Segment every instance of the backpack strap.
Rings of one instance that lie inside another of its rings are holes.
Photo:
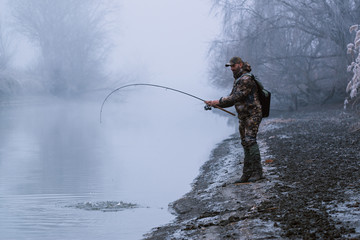
[[[235,80],[235,84],[237,84],[243,76],[247,76],[254,77],[254,75],[250,73],[245,73],[243,74],[238,78]]]
[[[238,78],[235,80],[235,84],[237,84],[243,76],[249,76],[253,79],[260,90],[264,89],[263,85],[260,83],[252,73],[245,73],[243,74]]]
[[[249,76],[254,80],[256,85],[257,85],[258,91],[263,91],[264,89],[264,88],[261,82],[257,80],[255,76],[251,73],[247,72],[249,73],[245,73],[240,76],[240,77],[235,80],[235,84],[237,84],[243,76]]]

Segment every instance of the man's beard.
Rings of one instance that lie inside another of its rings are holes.
[[[237,70],[233,72],[233,77],[236,79],[240,77],[242,72],[240,67],[238,70],[237,68]]]

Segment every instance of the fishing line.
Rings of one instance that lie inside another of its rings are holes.
[[[201,98],[183,91],[165,86],[153,84],[143,83],[136,83],[134,84],[130,84],[122,86],[118,88],[117,88],[108,94],[104,100],[101,106],[100,113],[100,124],[102,121],[102,113],[104,105],[107,100],[112,94],[121,89],[134,86],[146,86],[162,88],[168,90],[174,91],[188,96],[194,98],[203,102],[205,102],[205,100]],[[234,116],[235,116],[235,114],[224,109],[220,107],[214,107],[217,108]],[[212,108],[209,106],[205,106],[206,111],[207,110],[209,110]]]

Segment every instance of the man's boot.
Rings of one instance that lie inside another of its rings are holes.
[[[243,173],[240,179],[235,182],[236,183],[243,183],[248,182],[249,178],[251,177],[253,172],[253,168],[251,159],[250,150],[248,147],[243,147],[244,149],[244,160]]]
[[[260,152],[258,144],[256,143],[249,148],[249,153],[251,161],[253,164],[253,172],[251,178],[252,181],[256,181],[262,179],[263,179],[263,171],[262,167],[261,160]]]

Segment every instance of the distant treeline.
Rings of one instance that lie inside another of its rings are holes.
[[[63,0],[59,1],[49,0],[13,0],[8,2],[9,14],[9,21],[0,25],[6,26],[6,31],[0,31],[0,95],[6,95],[21,91],[34,91],[47,92],[54,95],[71,96],[99,87],[106,78],[104,71],[104,61],[110,45],[106,40],[106,33],[109,21],[108,16],[111,7],[106,7],[103,1],[91,0]],[[39,51],[39,57],[29,68],[26,72],[13,69],[11,65],[12,53],[8,46],[19,36],[26,37]]]

